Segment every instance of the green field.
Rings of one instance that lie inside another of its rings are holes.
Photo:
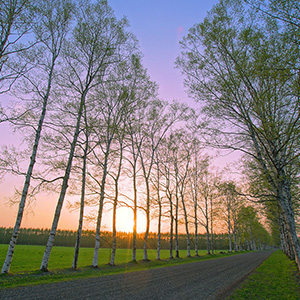
[[[50,272],[45,274],[39,270],[45,247],[46,246],[40,246],[16,245],[15,251],[9,275],[5,274],[0,275],[0,288],[13,287],[23,285],[45,283],[64,280],[69,280],[79,278],[101,276],[113,274],[167,266],[170,265],[192,262],[220,257],[227,255],[233,255],[236,253],[225,253],[221,254],[217,250],[215,255],[207,255],[205,250],[199,251],[199,257],[186,258],[186,250],[180,250],[180,259],[169,260],[169,250],[161,250],[161,261],[156,261],[156,250],[148,250],[148,254],[149,262],[143,262],[143,249],[137,249],[137,257],[138,263],[132,263],[131,260],[132,253],[131,249],[117,249],[115,262],[116,266],[112,266],[108,265],[110,259],[111,249],[100,249],[99,256],[99,268],[95,269],[91,267],[94,248],[81,248],[79,253],[78,268],[77,272],[71,269],[74,252],[74,249],[70,247],[53,247],[48,268]],[[0,244],[0,263],[2,267],[6,254],[8,246]]]
[[[45,248],[45,246],[16,245],[15,251],[10,271],[11,274],[29,272],[39,270]],[[74,254],[74,249],[70,247],[53,247],[50,258],[48,269],[52,271],[60,269],[71,268]],[[91,266],[94,248],[81,248],[79,253],[78,266],[79,268]],[[115,263],[117,265],[122,265],[131,261],[132,257],[132,249],[117,249]],[[101,248],[99,254],[99,267],[107,265],[110,261],[111,249],[105,248]],[[6,254],[8,246],[0,244],[0,263],[2,267]],[[149,260],[156,260],[156,250],[149,249],[148,252],[148,256]],[[169,250],[161,250],[161,259],[165,260],[169,258]],[[143,249],[137,249],[137,259],[138,261],[143,259]],[[180,256],[184,258],[186,255],[186,250],[180,250]],[[200,250],[199,253],[202,256],[206,254],[206,250]]]

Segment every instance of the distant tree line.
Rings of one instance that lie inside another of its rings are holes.
[[[21,228],[18,239],[18,244],[27,245],[45,245],[51,229]],[[59,246],[73,247],[76,239],[76,231],[66,230],[58,230],[54,245]],[[132,233],[121,232],[117,232],[117,247],[123,249],[128,249],[132,248]],[[268,244],[264,244],[258,239],[254,240],[248,239],[250,240],[245,239],[242,243],[244,247],[239,250],[262,250],[271,246]],[[228,250],[228,233],[214,234],[214,250]],[[95,232],[91,230],[83,230],[82,233],[81,247],[93,248],[95,240]],[[103,231],[101,234],[101,248],[112,248],[113,240],[113,234],[109,231]],[[13,228],[0,227],[0,244],[8,244],[10,240]],[[156,249],[157,245],[157,233],[149,232],[148,246],[149,249]],[[161,249],[169,249],[169,241],[170,233],[161,233]],[[206,234],[198,234],[198,243],[199,249],[206,249],[207,245]],[[186,234],[179,234],[179,248],[182,250],[186,248]],[[143,234],[137,234],[137,249],[143,249]],[[194,237],[191,237],[191,246],[195,247],[194,241],[195,243]]]

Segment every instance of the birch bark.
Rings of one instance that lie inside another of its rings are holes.
[[[229,247],[229,252],[232,252],[232,248],[231,233],[231,212],[229,204],[227,207],[227,223],[228,231]]]
[[[213,225],[213,197],[211,194],[210,199],[210,231],[211,235],[210,240],[210,245],[211,253],[214,254],[214,242]]]
[[[87,158],[89,146],[89,135],[87,126],[86,115],[85,118],[85,122],[86,126],[85,133],[85,144],[83,156],[82,177],[81,193],[80,208],[79,217],[78,228],[76,236],[76,240],[75,244],[74,255],[72,266],[73,269],[77,269],[77,267],[79,252],[81,237],[83,222],[84,211],[85,199],[86,176],[87,166]]]
[[[111,258],[110,265],[114,266],[115,264],[115,258],[117,246],[116,233],[117,212],[117,208],[119,192],[119,179],[121,174],[123,155],[123,144],[121,140],[120,142],[120,154],[117,174],[116,175],[114,178],[115,188],[115,193],[113,207],[113,242]]]
[[[80,126],[83,109],[85,104],[86,96],[86,91],[81,97],[79,109],[76,124],[72,142],[70,149],[69,155],[65,172],[62,184],[61,189],[56,208],[49,237],[47,243],[44,253],[40,268],[41,271],[48,272],[48,265],[51,252],[53,245],[60,216],[63,204],[68,186],[68,183],[70,175],[72,163],[79,133]]]
[[[170,253],[169,258],[172,259],[174,258],[173,251],[173,238],[174,232],[173,234],[174,228],[174,222],[173,209],[172,194],[170,194],[169,197],[170,213],[170,238],[169,245]]]
[[[76,123],[62,185],[55,213],[49,238],[47,244],[41,266],[41,270],[47,271],[48,263],[55,236],[60,215],[67,189],[76,145],[80,129],[82,113],[88,97],[91,92],[95,91],[96,87],[102,84],[107,72],[108,68],[120,62],[122,58],[122,51],[126,44],[130,42],[135,43],[124,30],[127,22],[125,18],[117,22],[112,10],[106,1],[90,2],[86,1],[78,3],[76,11],[77,24],[73,32],[72,38],[66,48],[64,58],[68,67],[62,77],[62,82],[69,91],[78,95],[80,99],[76,114]],[[97,222],[97,227],[93,265],[97,264],[99,247],[100,243],[100,228],[104,195],[104,188],[107,170],[105,168],[103,172],[100,200],[99,203],[99,212]]]
[[[160,172],[161,174],[160,168],[160,164],[158,152],[156,152],[156,161],[157,171],[156,186],[157,194],[158,212],[158,218],[157,237],[157,260],[160,260],[161,240],[161,232],[162,214],[162,200],[160,194]]]
[[[165,193],[167,198],[169,202],[170,218],[170,234],[169,247],[169,251],[170,253],[169,258],[172,259],[174,258],[173,252],[174,248],[174,223],[173,200],[173,196],[172,192],[170,188],[170,164],[168,163],[165,167],[165,176],[166,180]]]
[[[30,39],[30,34],[34,33],[33,24],[37,23],[40,16],[39,8],[35,7],[34,1],[26,0],[4,0],[0,2],[1,23],[0,24],[0,94],[10,91],[16,80],[24,75],[27,71],[31,69],[31,66],[28,67],[26,62],[22,58],[18,58],[17,54],[23,53],[36,45],[39,41],[36,40],[28,42]],[[1,117],[0,122],[7,121],[8,119],[5,113],[2,120]],[[18,59],[17,65],[14,61],[13,57]],[[3,112],[3,107],[0,111]]]
[[[298,70],[299,46],[291,36],[291,32],[298,38],[299,19],[294,12],[298,9],[294,0],[291,6],[286,6],[284,1],[273,1],[269,7],[269,2],[260,9],[264,16],[256,13],[255,1],[245,1],[254,5],[245,5],[238,1],[230,1],[221,3],[210,12],[203,23],[195,26],[190,30],[190,34],[182,43],[183,49],[182,54],[177,63],[186,75],[186,82],[190,92],[200,101],[205,104],[204,108],[212,118],[212,123],[221,121],[222,125],[214,127],[210,134],[218,132],[218,136],[210,140],[217,147],[241,151],[254,161],[258,162],[261,176],[269,182],[271,193],[276,197],[280,213],[283,213],[298,268],[300,269],[300,250],[295,223],[295,217],[292,203],[298,203],[298,199],[291,198],[290,192],[293,181],[299,174],[298,159],[299,155],[298,138],[300,117],[299,112],[299,75]],[[250,35],[242,35],[250,30]]]
[[[92,265],[94,268],[98,267],[98,261],[100,245],[100,233],[103,210],[103,207],[105,195],[105,187],[107,175],[108,162],[111,140],[110,140],[108,144],[107,144],[104,161],[103,166],[103,171],[100,189],[100,197],[99,201],[98,214],[96,226],[95,239],[95,244],[93,258]]]
[[[176,200],[175,211],[175,254],[176,252],[175,256],[176,258],[180,258],[179,251],[179,187],[178,178],[176,175],[176,171],[177,169],[175,165],[175,196]]]
[[[36,89],[37,94],[42,97],[42,108],[37,128],[35,132],[35,138],[33,147],[23,189],[16,220],[5,261],[2,268],[1,273],[8,273],[11,264],[16,243],[23,215],[31,179],[34,167],[36,161],[37,153],[43,125],[46,114],[48,102],[50,95],[53,80],[55,65],[61,51],[62,45],[66,36],[68,28],[68,24],[71,16],[66,9],[70,8],[68,4],[64,6],[55,7],[56,3],[59,6],[59,2],[54,1],[51,5],[48,1],[43,1],[42,9],[38,12],[41,16],[44,26],[35,28],[35,33],[38,39],[43,37],[39,35],[42,30],[44,35],[48,33],[51,38],[45,39],[41,39],[41,43],[44,44],[49,51],[51,56],[50,64],[47,66],[49,70],[47,75],[48,81],[45,91],[40,90],[37,85],[33,84],[34,89]],[[46,8],[53,12],[53,14],[48,15]],[[29,84],[31,80],[28,76]],[[64,18],[62,14],[65,14]]]

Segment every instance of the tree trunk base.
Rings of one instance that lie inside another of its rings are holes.
[[[49,272],[48,268],[44,267],[43,266],[40,270],[41,272],[48,273]]]

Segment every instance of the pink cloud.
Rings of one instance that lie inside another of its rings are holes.
[[[182,26],[180,26],[179,28],[178,26],[177,32],[180,37],[183,31],[184,30]]]

